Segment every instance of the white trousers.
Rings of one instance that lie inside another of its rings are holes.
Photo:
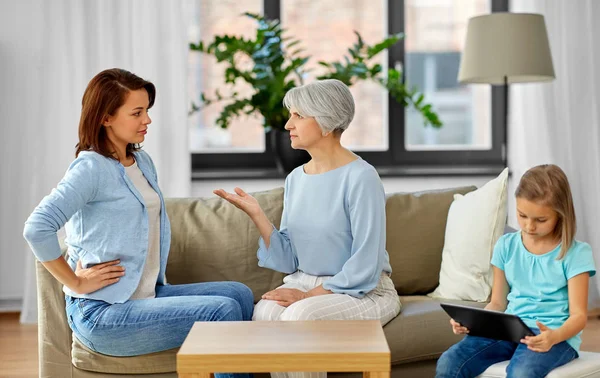
[[[362,298],[358,298],[343,294],[331,294],[312,297],[296,302],[288,307],[284,307],[271,300],[260,300],[255,306],[253,320],[258,321],[280,320],[285,321],[308,320],[379,320],[383,326],[399,314],[401,309],[401,304],[393,283],[387,273],[382,273],[377,287]],[[331,276],[313,276],[300,271],[287,276],[283,280],[284,284],[278,288],[293,288],[303,291],[308,291],[320,285],[328,280]],[[326,378],[326,372],[291,372],[289,373],[271,373],[271,378]]]

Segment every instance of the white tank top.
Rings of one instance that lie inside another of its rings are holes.
[[[140,281],[137,288],[129,299],[146,299],[155,297],[155,289],[160,267],[160,214],[161,208],[159,196],[150,185],[139,168],[136,161],[130,166],[125,168],[126,173],[138,191],[142,196],[146,205],[148,216],[148,246],[146,259]]]

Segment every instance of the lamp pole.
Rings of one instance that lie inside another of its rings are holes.
[[[504,125],[505,129],[503,149],[503,162],[505,167],[508,167],[508,110],[509,106],[508,97],[508,79],[507,75],[504,75]]]

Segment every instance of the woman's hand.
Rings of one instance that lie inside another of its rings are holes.
[[[556,340],[555,336],[556,332],[538,321],[536,323],[541,332],[541,333],[535,336],[527,336],[523,339],[521,339],[521,343],[527,344],[529,350],[537,352],[546,352],[550,350],[552,346],[556,344]]]
[[[250,195],[246,193],[240,188],[236,187],[235,189],[235,194],[226,192],[225,190],[221,189],[214,190],[213,193],[229,202],[246,213],[252,218],[257,216],[261,214],[262,210],[258,202],[255,198]]]
[[[287,307],[296,302],[309,297],[308,293],[297,289],[292,289],[282,288],[280,289],[276,289],[268,292],[263,295],[262,299],[272,300],[277,301],[280,306]]]
[[[116,283],[125,273],[125,268],[121,266],[117,266],[120,262],[120,260],[115,260],[100,264],[94,266],[86,269],[82,268],[80,260],[78,260],[75,274],[77,277],[77,283],[75,288],[71,289],[78,294],[89,294],[109,285]]]
[[[453,333],[458,335],[461,334],[468,334],[469,332],[468,328],[467,328],[463,326],[459,323],[455,321],[453,320],[455,319],[450,319],[450,323],[452,327]]]

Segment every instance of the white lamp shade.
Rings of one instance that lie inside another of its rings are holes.
[[[508,83],[539,82],[552,81],[555,77],[551,54],[543,16],[538,14],[510,13],[495,13],[487,15],[474,17],[469,20],[465,46],[461,58],[458,81],[462,83],[475,83],[504,84],[505,76]]]

